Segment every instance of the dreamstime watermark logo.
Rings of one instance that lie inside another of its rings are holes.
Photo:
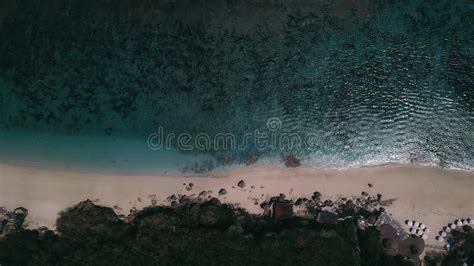
[[[267,127],[270,131],[275,132],[281,129],[282,125],[282,121],[278,118],[277,117],[273,117],[268,119],[266,125]]]
[[[317,135],[313,133],[304,133],[306,134],[282,132],[283,124],[281,120],[277,117],[271,117],[266,122],[266,130],[262,131],[256,129],[252,132],[247,132],[238,136],[232,133],[218,133],[212,136],[206,133],[198,133],[193,135],[188,133],[183,133],[179,134],[171,133],[164,134],[164,127],[159,127],[157,131],[150,134],[147,139],[147,144],[150,149],[155,150],[165,150],[176,149],[184,151],[204,151],[241,150],[247,149],[250,145],[260,151],[269,150],[277,150],[286,151],[290,150],[295,151],[303,148],[310,149],[314,149],[318,148],[319,144]]]

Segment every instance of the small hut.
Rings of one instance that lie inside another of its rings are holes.
[[[272,203],[270,209],[270,213],[272,218],[276,220],[279,220],[291,218],[293,215],[293,205],[290,201],[286,201],[280,200]]]

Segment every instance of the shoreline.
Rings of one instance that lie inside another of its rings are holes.
[[[132,207],[139,209],[150,205],[152,197],[160,205],[169,205],[167,197],[174,194],[197,195],[202,191],[212,190],[211,196],[218,198],[225,203],[231,203],[252,213],[261,213],[260,203],[272,196],[284,193],[288,199],[295,200],[300,197],[310,197],[314,191],[320,192],[323,199],[335,200],[339,197],[358,197],[364,191],[371,195],[382,194],[384,199],[395,199],[392,205],[385,207],[386,211],[401,223],[407,219],[420,221],[427,225],[432,232],[426,242],[434,246],[438,243],[434,238],[441,227],[457,218],[474,216],[474,172],[457,170],[442,169],[437,167],[393,164],[333,170],[308,167],[288,168],[278,165],[258,165],[211,171],[207,176],[193,176],[125,175],[79,172],[0,163],[0,205],[10,209],[22,206],[29,210],[27,221],[30,227],[46,226],[53,228],[59,212],[85,199],[91,199],[101,205],[113,207],[118,214],[127,214]],[[239,188],[236,183],[243,179],[246,184],[245,188]],[[218,195],[220,188],[226,188],[227,195]],[[192,190],[187,190],[185,184],[193,183]]]

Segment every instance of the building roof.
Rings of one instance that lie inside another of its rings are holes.
[[[317,216],[316,219],[318,222],[323,223],[336,224],[337,222],[337,216],[335,213],[326,211],[320,211]]]
[[[409,238],[409,234],[404,230],[402,225],[395,220],[389,215],[384,212],[382,212],[379,216],[375,224],[375,226],[379,227],[382,225],[387,224],[394,228],[400,240],[404,240],[408,238]]]
[[[275,201],[277,202],[273,202],[270,209],[271,209],[271,214],[272,218],[274,218],[278,220],[290,218],[293,216],[293,205],[291,202],[287,201]]]

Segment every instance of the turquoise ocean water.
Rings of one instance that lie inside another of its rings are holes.
[[[0,161],[91,171],[115,171],[135,173],[203,173],[216,167],[256,163],[280,163],[284,155],[293,154],[305,165],[336,168],[392,163],[434,165],[447,168],[474,169],[474,4],[470,1],[313,1],[49,1],[13,1],[4,1],[0,9]]]

